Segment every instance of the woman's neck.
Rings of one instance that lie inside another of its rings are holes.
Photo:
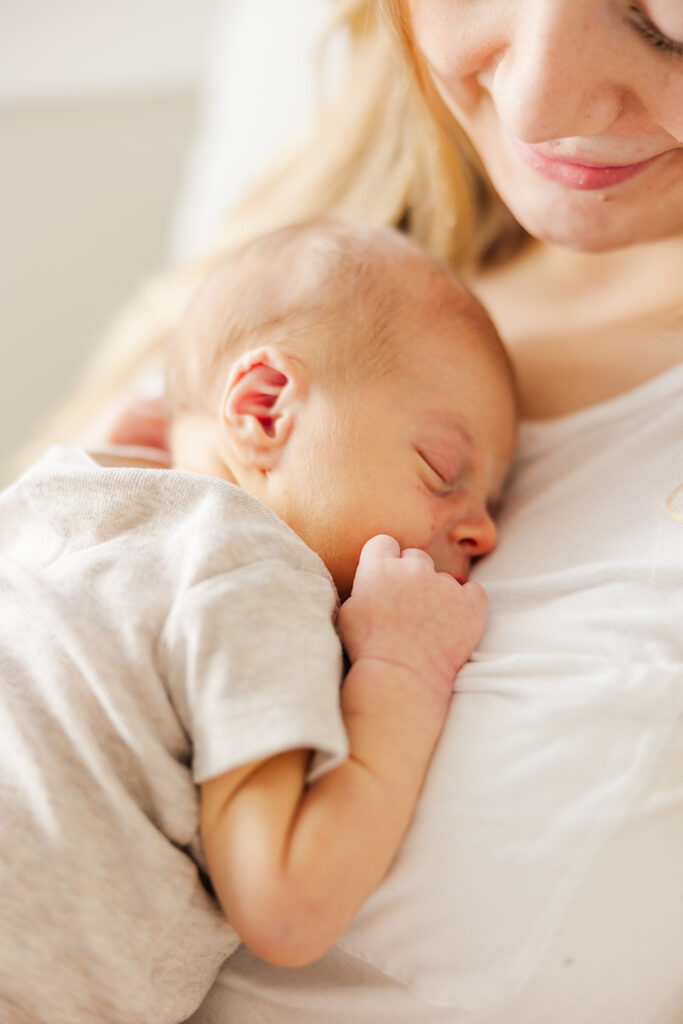
[[[529,246],[516,259],[479,277],[474,283],[475,289],[492,313],[507,344],[516,367],[520,385],[523,415],[527,418],[555,417],[608,399],[633,388],[683,360],[683,292],[680,269],[683,264],[683,238],[679,238],[600,254],[574,252],[541,243]]]

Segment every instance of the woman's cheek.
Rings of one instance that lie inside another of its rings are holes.
[[[476,68],[477,60],[473,53],[472,42],[470,38],[469,23],[460,9],[464,6],[459,2],[450,3],[445,0],[412,0],[409,6],[410,10],[412,31],[417,46],[433,73],[446,80],[471,73]]]
[[[411,7],[414,39],[438,90],[447,106],[456,114],[471,112],[482,94],[481,78],[491,71],[505,46],[505,27],[500,17],[491,21],[483,10],[475,10],[473,4],[455,0],[412,0]]]

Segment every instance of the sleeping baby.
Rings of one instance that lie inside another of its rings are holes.
[[[493,519],[514,447],[516,410],[511,368],[489,317],[453,273],[392,231],[324,222],[286,228],[255,241],[218,266],[191,304],[169,351],[167,394],[172,468],[150,468],[130,457],[57,447],[0,496],[0,748],[1,814],[0,1020],[57,1024],[181,1021],[199,1005],[224,960],[241,940],[274,964],[300,965],[320,956],[330,947],[388,870],[408,826],[453,693],[454,676],[478,643],[485,621],[486,594],[467,578],[471,560],[486,555],[497,539]],[[342,644],[350,665],[342,687]]]

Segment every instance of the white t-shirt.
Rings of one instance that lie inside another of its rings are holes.
[[[410,832],[392,871],[333,951],[315,965],[291,973],[267,966],[240,948],[226,965],[194,1024],[668,1024],[683,1022],[683,526],[666,511],[666,498],[683,480],[683,367],[679,366],[621,397],[556,420],[524,425],[517,464],[501,521],[499,546],[473,574],[488,588],[490,611],[484,641],[457,678],[455,699]]]
[[[322,770],[346,756],[346,738],[340,711],[341,647],[332,623],[337,595],[323,563],[269,509],[236,487],[213,478],[169,470],[102,468],[80,450],[55,449],[0,497],[0,1018],[3,1024],[144,1024],[181,1021],[194,1010],[237,940],[206,887],[198,831],[198,782],[263,757],[291,748],[315,748]]]

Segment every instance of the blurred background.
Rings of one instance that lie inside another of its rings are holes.
[[[330,0],[71,0],[0,0],[0,353],[0,467],[73,386],[112,317],[148,275],[199,250],[219,217],[306,119],[312,107],[313,49],[330,6]]]

